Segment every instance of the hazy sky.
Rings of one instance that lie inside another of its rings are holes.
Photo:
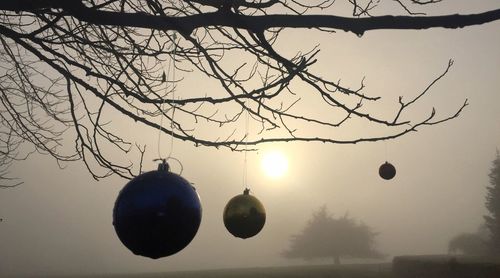
[[[370,31],[360,38],[352,34],[340,32],[329,36],[304,30],[291,32],[287,38],[297,49],[321,42],[322,50],[317,69],[322,72],[331,72],[345,80],[358,81],[366,75],[367,92],[396,101],[399,95],[411,96],[419,93],[430,81],[444,70],[450,58],[456,62],[448,75],[434,88],[428,98],[414,110],[415,115],[425,116],[434,105],[439,113],[452,113],[467,97],[470,103],[459,119],[428,128],[393,141],[345,146],[296,143],[263,145],[258,153],[248,154],[248,179],[254,193],[263,203],[267,211],[267,222],[261,233],[254,238],[243,240],[232,237],[225,229],[222,220],[222,211],[229,198],[242,192],[243,154],[207,148],[194,148],[191,144],[175,143],[175,154],[184,164],[183,176],[195,184],[203,204],[203,217],[201,227],[192,243],[180,253],[167,258],[156,260],[135,256],[121,244],[112,226],[112,209],[118,193],[127,181],[114,177],[95,182],[80,163],[73,163],[61,171],[51,158],[34,155],[28,160],[14,165],[12,173],[22,178],[25,183],[17,188],[0,191],[0,251],[0,274],[53,273],[149,272],[233,267],[295,264],[304,262],[284,260],[279,254],[287,247],[290,236],[299,232],[316,209],[325,204],[333,215],[349,214],[373,227],[379,234],[377,240],[379,249],[389,255],[446,253],[448,240],[459,232],[475,232],[485,213],[484,200],[490,166],[500,142],[500,22],[457,30],[436,29],[423,31]],[[263,175],[259,162],[263,152],[281,150],[289,158],[289,171],[282,179],[272,179]],[[499,7],[497,0],[487,1],[449,1],[454,13],[476,12]],[[393,181],[384,181],[378,177],[378,167],[387,159],[396,166],[398,173]],[[155,144],[157,132],[149,129],[151,144]],[[144,166],[152,170],[156,167],[151,161]],[[445,6],[438,13],[445,13]]]

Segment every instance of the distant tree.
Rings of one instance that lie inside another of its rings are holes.
[[[481,225],[476,233],[462,233],[456,236],[451,239],[448,245],[448,252],[454,254],[460,253],[466,255],[486,255],[488,251],[488,245],[489,233],[485,225]]]
[[[490,179],[490,186],[487,187],[487,192],[485,205],[489,213],[488,215],[484,216],[486,222],[486,226],[491,234],[488,245],[490,253],[495,256],[500,256],[500,154],[497,149],[496,158],[492,163],[491,171],[489,175]]]
[[[289,258],[301,258],[306,260],[320,258],[333,258],[336,264],[340,264],[340,258],[344,257],[357,258],[379,258],[383,255],[374,248],[374,239],[376,235],[369,226],[345,215],[344,217],[335,218],[328,214],[326,207],[322,206],[317,212],[313,214],[312,218],[300,234],[292,236],[290,248],[283,253],[284,257]]]

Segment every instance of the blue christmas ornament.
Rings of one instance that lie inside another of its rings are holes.
[[[158,170],[144,173],[136,177],[126,184],[119,194],[113,210],[113,223],[116,233],[123,244],[135,254],[155,259],[172,255],[186,247],[192,240],[196,234],[201,223],[202,209],[199,197],[194,187],[180,175],[170,172],[168,164],[164,161],[158,165]]]

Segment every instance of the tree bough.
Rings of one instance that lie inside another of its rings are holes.
[[[35,151],[51,155],[58,161],[82,160],[96,179],[115,174],[129,179],[141,171],[145,148],[116,130],[109,122],[113,119],[127,119],[158,130],[177,139],[192,142],[197,146],[226,147],[232,150],[241,150],[264,143],[297,141],[348,144],[393,139],[414,131],[421,127],[438,124],[458,117],[467,104],[467,99],[450,115],[438,115],[434,109],[420,121],[404,117],[408,108],[427,95],[433,86],[445,76],[453,64],[452,59],[442,72],[421,92],[411,99],[396,103],[393,117],[380,118],[375,111],[366,109],[364,104],[377,102],[382,97],[366,95],[363,80],[355,90],[339,82],[337,77],[323,77],[312,69],[318,61],[319,46],[288,56],[279,47],[279,38],[289,28],[306,28],[329,34],[341,30],[361,35],[371,30],[396,29],[460,28],[500,20],[500,9],[466,15],[427,16],[412,10],[412,5],[423,6],[441,1],[393,1],[401,9],[402,15],[371,16],[377,5],[372,1],[347,1],[352,8],[352,17],[336,16],[334,0],[308,1],[270,0],[266,1],[224,0],[111,0],[107,1],[75,0],[5,0],[0,2],[0,124],[0,163],[5,166],[30,154],[19,151],[22,145],[30,143]],[[339,138],[318,135],[303,128],[339,129],[353,121],[368,121],[373,127],[388,130],[385,134]],[[191,75],[217,86],[217,90],[195,92],[182,84]],[[306,113],[301,104],[315,99],[328,109],[328,113]],[[242,128],[246,112],[257,130],[249,135]],[[116,159],[116,153],[134,153],[139,156],[131,163]],[[6,170],[0,172],[0,179],[9,182]],[[73,148],[67,148],[68,135],[72,136]],[[171,122],[169,126],[163,125],[163,120]],[[219,132],[205,132],[208,128]]]

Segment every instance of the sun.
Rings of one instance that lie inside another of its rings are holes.
[[[266,175],[272,178],[278,178],[283,176],[287,172],[288,166],[288,161],[285,155],[278,151],[270,151],[272,152],[267,152],[263,154],[262,158],[261,163],[262,168]]]

